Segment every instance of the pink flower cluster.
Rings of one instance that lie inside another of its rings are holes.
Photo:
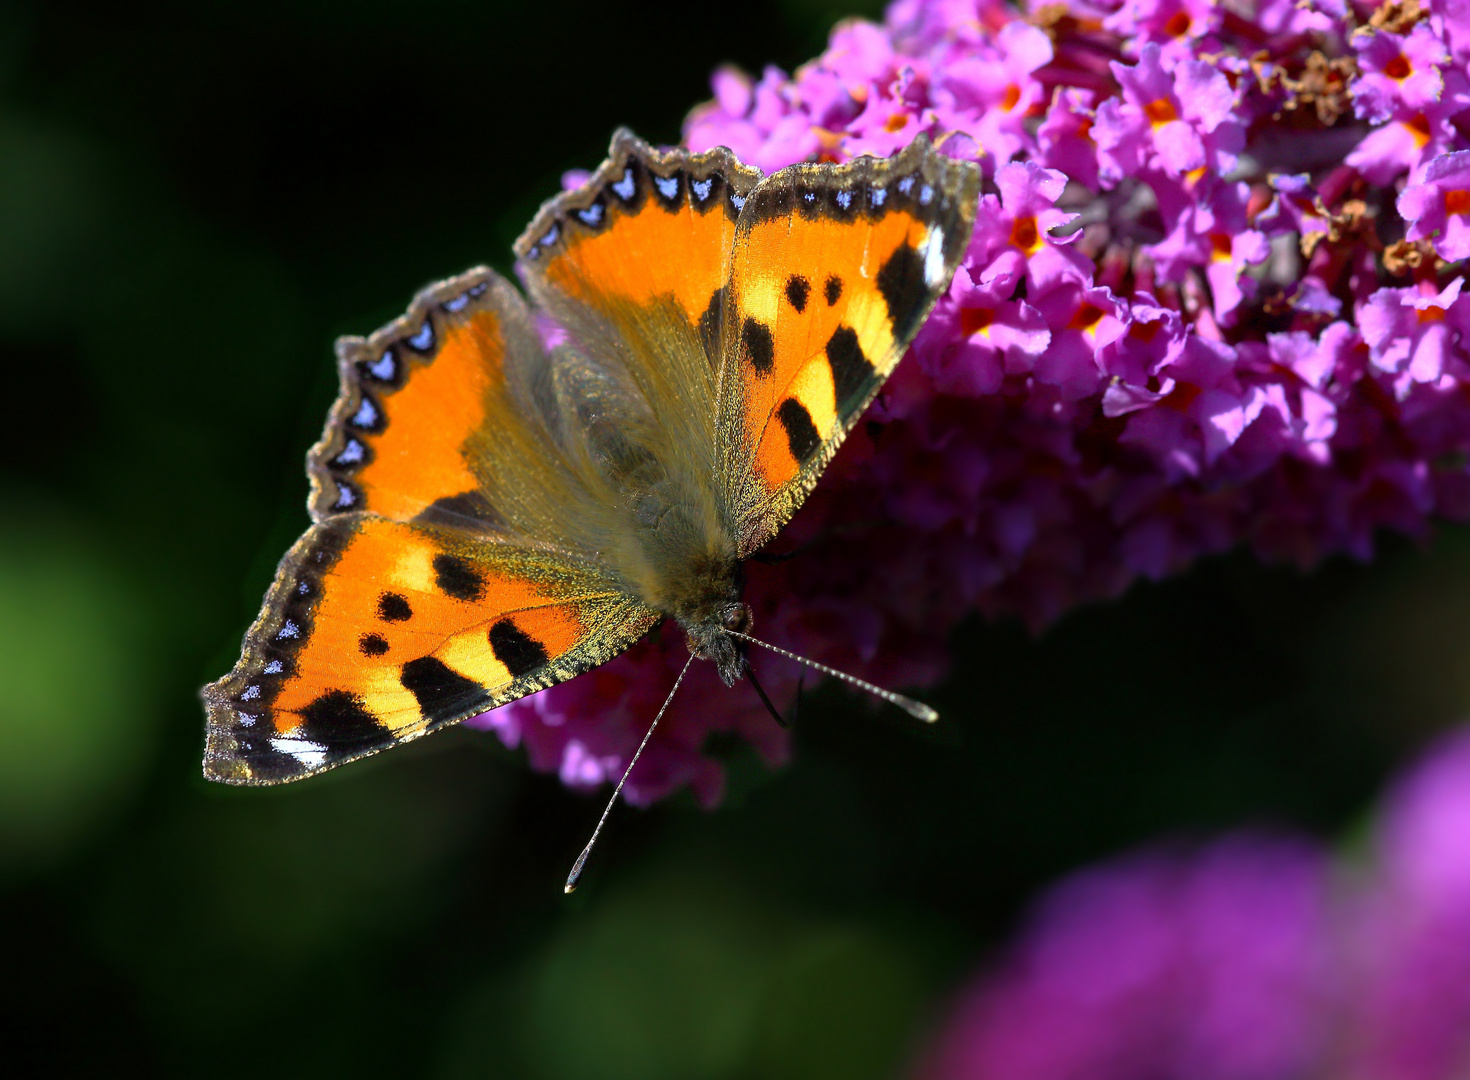
[[[1155,849],[1083,871],[1051,890],[1035,908],[1019,940],[963,993],[915,1071],[918,1080],[1299,1080],[1329,1076],[1363,1080],[1456,1080],[1470,1061],[1470,733],[1462,731],[1446,741],[1392,791],[1375,824],[1369,859],[1337,860],[1310,840],[1239,833],[1191,851]]]
[[[1078,603],[1115,596],[1138,578],[1175,574],[1199,556],[1247,543],[1264,558],[1306,565],[1336,551],[1368,559],[1379,528],[1422,534],[1434,517],[1470,518],[1470,296],[1462,296],[1470,230],[1470,6],[1463,0],[1392,0],[1381,7],[1326,0],[1067,0],[1022,12],[997,0],[897,0],[881,26],[853,20],[836,27],[827,52],[795,73],[718,71],[712,100],[689,115],[685,142],[696,151],[722,144],[768,172],[795,162],[890,154],[924,132],[948,154],[980,162],[986,181],[974,236],[953,283],[870,414],[777,546],[815,552],[750,575],[758,632],[786,647],[897,685],[923,684],[943,674],[945,631],[970,609],[1043,625]],[[575,786],[597,785],[617,773],[683,658],[675,633],[590,676],[482,720]],[[785,749],[746,687],[726,691],[701,676],[635,776],[630,797],[645,802],[684,782],[713,802],[721,774],[698,749],[709,731],[740,731],[775,761]],[[784,660],[758,668],[779,700],[790,700],[797,674]]]

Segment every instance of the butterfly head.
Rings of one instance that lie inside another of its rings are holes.
[[[749,606],[743,602],[735,601],[723,605],[709,620],[684,624],[689,650],[696,658],[713,661],[722,680],[728,687],[740,678],[745,668],[745,648],[742,642],[731,636],[729,632],[746,633],[751,628],[753,620]]]

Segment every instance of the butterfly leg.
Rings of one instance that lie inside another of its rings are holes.
[[[753,667],[746,657],[745,664],[745,673],[758,695],[770,714],[780,727],[790,728],[790,723],[783,718],[772,702],[756,677]]]

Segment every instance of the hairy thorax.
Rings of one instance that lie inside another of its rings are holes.
[[[644,528],[640,546],[644,559],[642,597],[646,603],[676,620],[686,633],[690,650],[697,657],[714,662],[727,686],[739,678],[743,667],[743,648],[726,631],[747,632],[751,627],[750,609],[742,602],[743,574],[733,538],[713,514],[703,513],[697,496],[692,501],[670,507],[653,528]]]

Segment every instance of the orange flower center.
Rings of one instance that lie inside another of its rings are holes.
[[[1021,98],[1021,90],[1016,84],[1012,83],[1007,86],[1002,101],[1001,106],[1003,110],[1008,111],[1012,110]]]
[[[1399,54],[1390,61],[1383,69],[1385,74],[1397,81],[1402,81],[1406,79],[1413,73],[1411,64],[1406,56]]]
[[[1032,253],[1040,247],[1040,239],[1035,217],[1030,216],[1016,218],[1013,223],[1011,234],[1011,241],[1017,247],[1028,253]]]
[[[1163,29],[1172,37],[1178,38],[1187,33],[1191,25],[1191,19],[1188,13],[1181,10],[1169,19],[1165,24]]]
[[[1210,237],[1212,248],[1212,257],[1214,261],[1231,261],[1233,254],[1233,241],[1231,235],[1220,233],[1212,233]]]
[[[1178,114],[1171,101],[1166,98],[1159,98],[1143,106],[1143,111],[1155,128],[1179,119]]]
[[[884,126],[885,130],[889,133],[894,133],[899,131],[907,125],[908,119],[907,115],[900,112],[896,112],[889,117]]]
[[[1444,309],[1440,307],[1431,305],[1431,306],[1418,310],[1417,314],[1419,323],[1437,322],[1444,320],[1446,314]]]
[[[1431,140],[1431,132],[1429,122],[1424,113],[1419,113],[1404,122],[1405,126],[1414,138],[1418,147],[1422,149]]]
[[[1192,384],[1180,382],[1176,384],[1175,388],[1159,403],[1182,412],[1186,411],[1203,392],[1202,388]]]
[[[1162,321],[1154,321],[1152,322],[1134,322],[1129,329],[1129,337],[1134,339],[1144,344],[1150,343],[1162,327]]]
[[[1091,331],[1104,315],[1104,311],[1089,303],[1084,302],[1078,309],[1069,323],[1069,329]]]
[[[1464,215],[1470,214],[1470,190],[1463,189],[1447,190],[1444,195],[1445,210],[1446,216],[1455,214]]]
[[[960,315],[960,324],[962,332],[965,336],[971,336],[979,332],[987,330],[994,320],[994,311],[990,309],[976,308],[962,308]]]

